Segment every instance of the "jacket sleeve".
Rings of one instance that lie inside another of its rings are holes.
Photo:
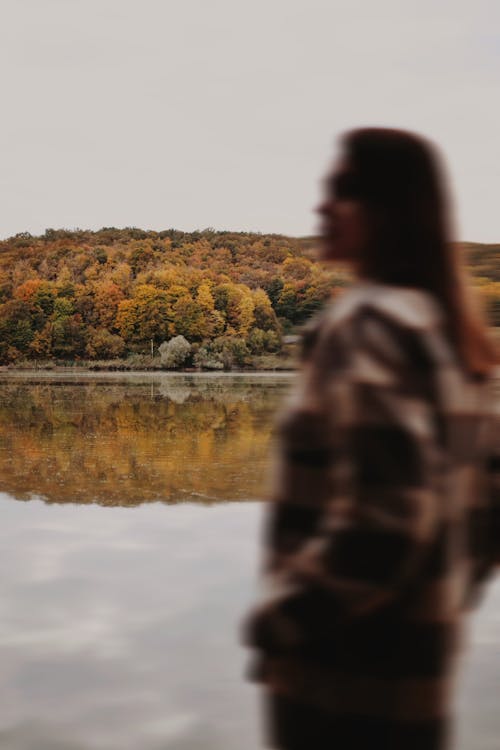
[[[427,353],[423,333],[369,312],[356,317],[349,329],[324,331],[303,369],[299,401],[290,425],[284,422],[281,488],[276,494],[267,519],[262,577],[265,595],[243,625],[243,641],[248,645],[270,651],[286,650],[329,631],[333,621],[347,623],[389,604],[420,570],[439,523],[436,483],[441,457],[439,407],[434,382],[434,361]]]

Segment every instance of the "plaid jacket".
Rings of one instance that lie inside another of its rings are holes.
[[[455,663],[462,641],[463,614],[474,608],[489,577],[500,560],[500,437],[493,409],[492,379],[478,380],[467,377],[442,333],[443,312],[435,298],[423,291],[360,280],[308,324],[303,339],[302,365],[296,386],[276,425],[278,451],[269,507],[265,517],[260,600],[240,625],[243,643],[258,650],[246,677],[324,709],[333,715],[378,719],[389,724],[438,722],[448,716]]]

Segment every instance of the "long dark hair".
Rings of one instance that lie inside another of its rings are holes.
[[[353,179],[367,216],[370,241],[362,255],[358,269],[361,275],[387,284],[414,287],[431,292],[440,302],[445,312],[447,334],[464,368],[472,375],[486,376],[499,361],[499,356],[488,332],[484,311],[474,297],[460,253],[459,247],[451,242],[450,209],[441,160],[436,148],[426,139],[409,132],[384,128],[363,128],[347,132],[341,140]]]

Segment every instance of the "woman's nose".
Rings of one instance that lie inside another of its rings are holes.
[[[315,212],[320,216],[332,216],[335,212],[335,202],[330,199],[324,199],[316,206]]]

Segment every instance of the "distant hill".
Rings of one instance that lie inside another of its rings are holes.
[[[252,356],[281,353],[284,335],[292,332],[351,280],[348,269],[329,270],[314,261],[315,237],[293,238],[280,235],[206,230],[187,233],[173,229],[157,232],[131,228],[119,229],[111,227],[97,231],[49,229],[38,238],[24,232],[0,242],[0,365],[27,359],[55,359],[70,360],[122,358],[157,351],[161,343],[182,335],[192,347],[185,363],[215,368],[246,364]],[[462,249],[495,324],[500,324],[500,245],[463,244]]]
[[[468,263],[475,277],[484,277],[492,281],[500,281],[500,244],[461,243]]]
[[[210,229],[189,233],[171,229],[159,232],[130,229],[103,228],[99,231],[49,229],[39,238],[23,232],[0,243],[0,363],[14,362],[22,358],[96,359],[123,357],[136,353],[146,353],[174,336],[183,335],[193,347],[193,352],[202,349],[198,359],[220,366],[231,361],[242,365],[251,355],[280,352],[283,336],[311,316],[336,289],[349,283],[349,273],[322,269],[312,258],[312,240],[251,233],[220,232]]]

